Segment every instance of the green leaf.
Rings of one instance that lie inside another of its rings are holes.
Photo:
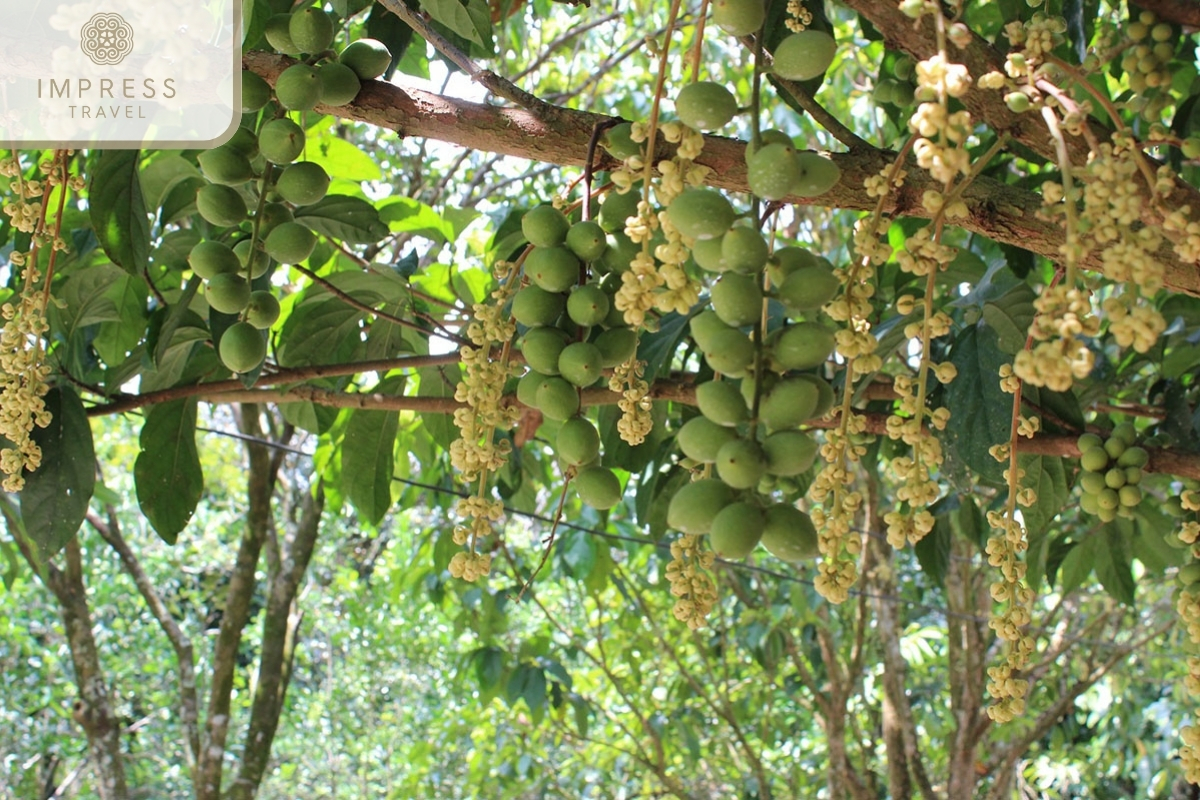
[[[951,545],[953,533],[949,520],[946,515],[938,515],[935,519],[935,527],[914,546],[914,552],[917,557],[923,571],[934,584],[944,585],[946,571],[949,565]]]
[[[1135,598],[1136,585],[1133,577],[1128,543],[1134,534],[1134,525],[1130,520],[1118,519],[1104,525],[1101,536],[1102,540],[1095,553],[1095,571],[1100,582],[1108,594],[1122,604],[1133,605]]]
[[[334,134],[334,125],[319,136],[308,141],[306,153],[309,160],[317,161],[333,179],[343,179],[356,182],[363,181],[382,180],[382,173],[378,164],[372,157],[356,146]]]
[[[436,242],[453,241],[455,237],[455,227],[449,223],[431,207],[412,198],[396,197],[384,201],[379,208],[379,216],[392,232],[406,232],[425,237]]]
[[[53,387],[44,398],[46,409],[53,417],[46,428],[34,427],[30,438],[42,449],[42,463],[37,470],[25,473],[25,486],[19,496],[22,517],[27,536],[36,548],[39,559],[44,564],[75,535],[83,521],[94,490],[96,467],[91,429],[81,400],[70,386]]]
[[[419,397],[453,398],[458,383],[461,379],[461,370],[456,364],[442,367],[427,367],[419,370],[420,382],[417,393]],[[453,442],[459,437],[459,429],[454,423],[452,413],[421,412],[420,417],[427,432],[441,448],[448,450]]]
[[[120,312],[110,296],[110,290],[118,281],[130,279],[128,275],[117,267],[110,264],[98,264],[75,273],[63,285],[60,297],[67,304],[63,314],[66,319],[64,334],[67,339],[71,339],[83,328],[95,324],[120,320]]]
[[[150,239],[150,226],[138,174],[139,150],[106,150],[101,151],[92,168],[88,191],[89,211],[91,222],[101,246],[110,259],[131,274],[140,275],[147,265]]]
[[[386,9],[382,4],[374,4],[366,21],[367,35],[382,42],[388,47],[392,60],[381,79],[390,80],[396,69],[398,63],[408,49],[414,34],[412,28]]]
[[[157,209],[163,204],[171,190],[179,183],[189,178],[202,179],[201,173],[195,166],[177,153],[169,151],[161,151],[141,170],[140,177],[142,192],[148,209]]]
[[[646,362],[644,378],[648,383],[653,384],[664,370],[670,370],[671,361],[681,341],[686,335],[691,315],[681,315],[675,312],[670,312],[662,318],[659,330],[653,333],[643,333],[639,340],[637,358]]]
[[[297,209],[295,213],[295,220],[316,232],[348,244],[374,244],[388,235],[388,227],[381,220],[378,211],[371,204],[360,198],[347,195],[328,195],[317,203]]]
[[[484,42],[471,15],[465,6],[457,0],[421,0],[420,6],[435,20],[466,39],[483,47]]]
[[[942,435],[948,456],[967,465],[979,478],[998,484],[1003,480],[1003,466],[994,460],[988,451],[991,446],[1008,441],[1011,426],[1012,396],[1000,390],[998,369],[1010,360],[990,340],[995,337],[986,326],[976,326],[963,332],[955,343],[951,357],[959,375],[946,388],[946,405],[951,413],[951,421]]]
[[[1095,553],[1100,537],[1096,535],[1089,535],[1071,549],[1063,560],[1060,567],[1060,580],[1061,590],[1064,595],[1079,587],[1092,572],[1096,558]]]
[[[374,527],[379,524],[391,506],[391,486],[395,465],[395,443],[399,417],[397,412],[359,409],[350,412],[342,447],[342,471],[343,493],[364,520]]]
[[[347,362],[362,345],[359,334],[363,313],[336,296],[328,299],[302,303],[285,321],[276,351],[276,359],[280,366],[289,367]]]
[[[161,538],[172,545],[192,517],[203,491],[203,474],[195,442],[197,403],[195,397],[168,402],[152,407],[146,416],[139,439],[140,451],[134,464],[134,479],[140,508]]]
[[[1010,355],[1014,355],[1024,348],[1029,328],[1035,314],[1033,302],[1036,296],[1032,288],[1027,283],[1019,283],[997,300],[986,302],[982,308],[983,319],[996,334],[999,349]]]

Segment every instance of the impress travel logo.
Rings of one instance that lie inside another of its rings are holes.
[[[235,131],[240,117],[240,30],[242,0],[111,0],[55,5],[16,0],[0,0],[6,24],[0,31],[0,148],[10,147],[207,148],[223,142]]]

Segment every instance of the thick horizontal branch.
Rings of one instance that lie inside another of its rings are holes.
[[[583,167],[593,128],[610,117],[560,107],[552,116],[540,118],[523,109],[497,107],[450,98],[414,88],[368,80],[354,102],[342,107],[318,106],[318,111],[396,131],[402,136],[428,138],[476,150],[566,166]],[[1040,195],[981,176],[969,187],[964,197],[970,212],[960,227],[1056,260],[1065,235],[1061,222],[1038,218],[1042,203]],[[811,198],[787,197],[788,202],[854,210],[872,210],[877,202],[863,189],[864,178],[879,173],[896,155],[879,149],[832,155],[842,172],[841,182],[826,194]],[[712,170],[710,185],[731,191],[748,192],[744,153],[746,142],[709,135],[698,162]],[[924,190],[943,188],[921,170],[912,169],[904,186],[890,200],[884,211],[894,216],[931,217],[922,204]],[[1200,269],[1180,261],[1168,248],[1159,253],[1167,268],[1166,285],[1172,290],[1200,296]],[[252,51],[243,56],[243,64],[273,85],[280,72],[294,62],[288,56]],[[613,169],[619,164],[603,153],[595,165],[599,169]],[[1099,260],[1093,253],[1082,266],[1099,271]],[[665,143],[658,155],[665,158],[672,150]]]

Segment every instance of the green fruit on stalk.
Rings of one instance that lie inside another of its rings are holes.
[[[197,209],[201,217],[211,224],[223,227],[235,226],[245,221],[248,215],[248,207],[240,193],[231,186],[220,184],[210,184],[199,188],[197,192],[196,201]]]
[[[294,122],[286,117],[270,120],[263,125],[259,134],[259,150],[268,161],[278,165],[289,164],[297,158],[303,150],[305,142],[305,132]]]
[[[205,279],[211,279],[222,273],[237,273],[243,267],[233,250],[223,243],[209,240],[203,240],[195,245],[189,253],[188,258],[188,264],[196,275]]]
[[[600,450],[600,438],[595,426],[587,418],[576,416],[565,421],[560,428],[555,441],[557,455],[570,466],[578,466],[592,462],[598,457]]]
[[[678,489],[668,505],[667,523],[670,528],[691,535],[703,535],[708,533],[717,514],[733,500],[732,492],[725,483],[714,479],[703,479],[685,485]]]
[[[328,106],[343,106],[353,101],[361,89],[361,83],[353,69],[341,63],[335,62],[328,62],[316,68],[320,86],[320,102]]]
[[[792,33],[785,37],[776,47],[773,54],[772,72],[785,79],[804,81],[818,77],[827,70],[836,54],[837,45],[833,37],[823,31],[810,29],[797,33]]]
[[[517,291],[513,298],[511,309],[512,317],[519,323],[527,327],[550,326],[560,317],[566,306],[566,299],[562,293],[546,291],[535,285],[529,285]]]
[[[803,512],[788,504],[778,504],[768,507],[764,515],[765,523],[761,543],[768,552],[785,561],[793,562],[815,557],[819,552],[817,533],[810,517]]]
[[[221,337],[218,347],[218,355],[223,364],[235,373],[244,373],[252,371],[263,362],[266,352],[266,340],[260,331],[247,322],[238,322],[227,328]]]
[[[618,504],[622,497],[621,485],[619,480],[613,471],[601,466],[591,466],[583,469],[577,474],[572,484],[584,503],[598,510],[607,510]]]
[[[736,98],[724,85],[710,81],[697,81],[687,85],[679,91],[675,101],[676,113],[684,124],[696,130],[716,130],[728,124],[737,112],[738,106]]]
[[[310,110],[321,100],[321,84],[316,70],[305,64],[294,64],[283,71],[276,81],[275,92],[281,106],[289,110]]]
[[[296,12],[291,17],[288,30],[291,40],[301,53],[315,54],[324,51],[332,44],[335,32],[333,22],[326,12],[316,7],[309,7]]]
[[[281,310],[279,300],[268,290],[256,290],[251,293],[249,303],[245,311],[245,321],[255,328],[260,330],[269,328],[278,320]]]
[[[279,176],[276,182],[275,189],[284,200],[297,206],[311,205],[325,197],[330,183],[330,177],[322,166],[314,162],[305,161],[288,165]]]
[[[272,229],[264,241],[265,251],[278,262],[285,264],[297,264],[307,259],[315,247],[317,236],[307,228],[297,222],[284,222]]]
[[[748,556],[758,544],[762,536],[765,525],[765,519],[761,510],[753,504],[745,501],[732,502],[719,511],[713,519],[710,530],[710,546],[717,556],[728,559],[739,559]]]
[[[350,68],[360,80],[372,80],[384,74],[391,63],[392,55],[386,45],[376,39],[364,38],[351,43],[339,54],[339,62]]]
[[[550,205],[540,205],[525,213],[522,217],[521,223],[522,231],[529,242],[537,247],[551,248],[563,245],[570,227],[568,219],[562,212]]]
[[[696,416],[683,425],[677,435],[677,443],[681,451],[688,457],[702,464],[714,463],[721,448],[726,444],[738,438],[737,433],[731,428],[722,426],[702,416]]]
[[[210,307],[219,312],[230,314],[239,314],[249,305],[251,290],[249,282],[242,276],[234,273],[220,273],[207,281],[205,296]]]

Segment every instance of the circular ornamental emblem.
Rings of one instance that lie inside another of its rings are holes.
[[[134,31],[121,15],[114,13],[97,13],[81,28],[81,49],[96,65],[114,65],[120,63],[132,51]]]

